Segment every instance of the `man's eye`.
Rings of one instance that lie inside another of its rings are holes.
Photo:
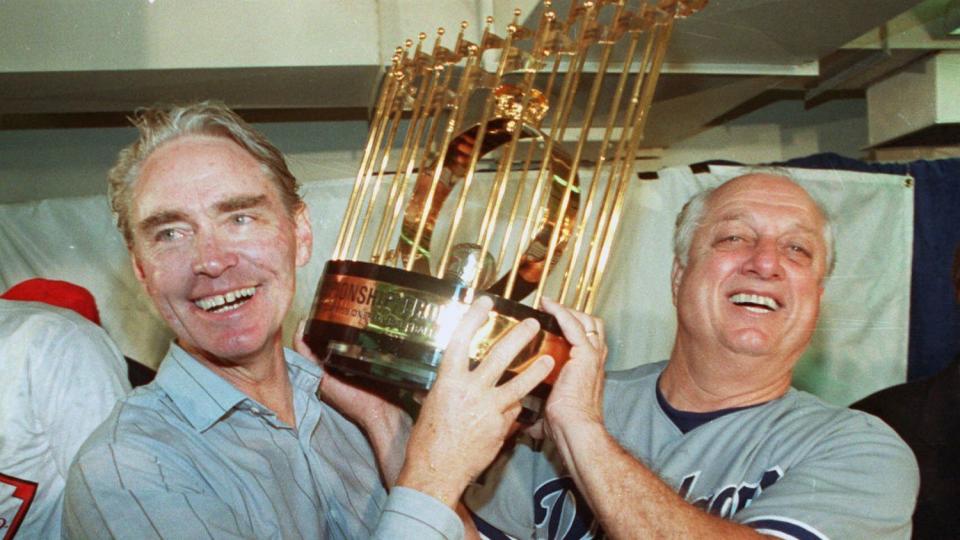
[[[805,263],[811,261],[813,258],[812,250],[807,244],[794,242],[790,242],[786,244],[786,255],[792,260]]]
[[[155,240],[162,242],[167,242],[176,240],[182,237],[183,233],[177,229],[171,228],[166,228],[168,229],[163,229],[157,232],[155,236]]]
[[[253,221],[253,217],[249,215],[245,214],[236,214],[231,217],[231,220],[236,224],[248,224]]]
[[[738,249],[747,242],[745,237],[739,234],[729,233],[722,233],[717,235],[716,239],[713,243],[714,246],[720,249]]]

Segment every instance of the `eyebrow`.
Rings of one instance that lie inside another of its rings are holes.
[[[721,215],[717,221],[717,223],[721,223],[735,221],[740,221],[748,223],[750,220],[748,219],[751,214],[747,212],[732,212],[732,213]],[[794,222],[791,226],[803,232],[814,235],[823,234],[815,229],[803,224],[799,222]]]
[[[186,213],[174,210],[167,210],[155,213],[140,221],[137,226],[137,229],[145,233],[147,233],[154,229],[167,224],[179,221],[183,221],[187,219]]]
[[[218,212],[225,213],[263,206],[267,203],[267,196],[263,194],[258,195],[242,195],[233,197],[217,203],[215,206]]]
[[[226,199],[215,204],[215,208],[218,213],[227,213],[262,206],[267,203],[267,196],[262,194],[260,195],[240,195]],[[147,233],[159,227],[175,222],[188,220],[187,214],[178,210],[161,210],[140,221],[137,226],[138,230]]]

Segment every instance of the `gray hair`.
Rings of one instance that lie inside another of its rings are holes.
[[[248,152],[277,186],[286,210],[291,213],[303,205],[297,180],[290,171],[282,153],[263,136],[222,103],[213,101],[205,101],[184,105],[160,106],[138,109],[130,120],[139,131],[139,136],[136,141],[119,152],[116,164],[108,172],[108,190],[110,203],[116,219],[117,226],[123,234],[128,245],[132,244],[132,233],[130,219],[131,188],[138,178],[143,164],[154,151],[165,143],[185,135],[202,135],[222,137],[232,141]]]
[[[717,188],[713,187],[703,190],[696,194],[687,201],[676,218],[673,240],[674,256],[682,267],[687,267],[689,253],[695,233],[702,223],[709,200]],[[826,270],[824,278],[832,274],[836,262],[835,249],[835,231],[830,217],[820,202],[810,196],[816,207],[824,218],[823,237],[826,248]],[[756,169],[737,177],[763,173],[781,177],[795,184],[800,185],[792,178],[779,169]]]

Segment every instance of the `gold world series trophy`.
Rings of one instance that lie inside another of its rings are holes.
[[[530,316],[539,320],[542,331],[510,365],[505,379],[517,374],[543,353],[555,357],[555,370],[525,401],[521,421],[533,422],[570,350],[554,317],[537,309],[544,293],[575,309],[592,312],[617,231],[626,191],[674,21],[702,9],[707,0],[612,0],[572,1],[565,20],[544,0],[536,30],[520,25],[518,9],[504,36],[494,34],[489,16],[479,44],[464,39],[464,22],[452,48],[442,46],[443,28],[430,49],[426,34],[398,49],[383,79],[364,153],[333,253],[319,282],[304,340],[332,371],[394,389],[425,390],[431,387],[444,350],[463,313],[477,295],[489,295],[495,303],[489,319],[473,341],[471,358],[476,362],[514,324]]]

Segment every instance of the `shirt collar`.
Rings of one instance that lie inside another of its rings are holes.
[[[221,377],[202,364],[179,346],[172,343],[161,365],[156,378],[156,382],[184,414],[194,428],[202,432],[208,429],[239,404],[246,400],[253,401],[245,394]],[[316,394],[322,375],[322,368],[291,350],[284,349],[285,359],[292,386]]]
[[[292,350],[284,348],[285,360],[292,385],[296,387],[314,394],[317,394],[319,390],[319,385],[324,373],[322,367]]]

